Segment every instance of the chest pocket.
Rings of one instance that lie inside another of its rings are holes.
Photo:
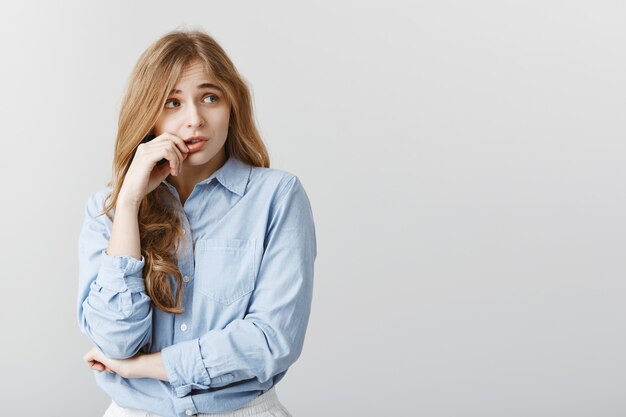
[[[254,267],[255,261],[255,240],[223,239],[198,239],[195,245],[195,268],[194,285],[200,293],[216,301],[225,305],[231,304],[253,291],[255,279]]]

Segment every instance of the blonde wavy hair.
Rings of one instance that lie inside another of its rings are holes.
[[[138,146],[146,135],[151,133],[164,107],[165,101],[186,67],[193,62],[199,61],[222,89],[231,105],[229,132],[224,146],[227,158],[232,156],[252,166],[269,167],[270,163],[267,150],[260,136],[254,120],[251,95],[247,85],[225,52],[211,36],[200,30],[174,30],[164,35],[147,48],[140,57],[131,74],[121,106],[112,169],[112,180],[107,184],[113,191],[106,196],[104,212],[111,220],[121,187]],[[182,233],[180,204],[164,184],[160,184],[157,188],[143,198],[138,213],[141,252],[146,262],[143,269],[146,291],[157,308],[170,313],[182,313],[182,275],[177,265],[177,252]],[[172,282],[178,288],[173,296]]]

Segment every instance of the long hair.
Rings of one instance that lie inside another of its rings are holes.
[[[260,136],[254,120],[251,95],[247,85],[223,49],[211,36],[200,30],[175,30],[166,34],[149,46],[140,57],[131,74],[120,110],[117,135],[115,145],[111,181],[107,184],[113,191],[106,196],[103,213],[112,219],[120,190],[137,148],[145,136],[153,131],[169,93],[189,64],[199,61],[222,89],[231,105],[229,132],[224,146],[227,158],[234,157],[252,166],[269,167],[270,163],[267,150]],[[142,199],[138,213],[141,253],[146,261],[143,270],[146,291],[157,308],[170,313],[182,313],[182,275],[177,265],[177,252],[182,233],[180,204],[163,183]],[[178,288],[173,296],[172,284]]]

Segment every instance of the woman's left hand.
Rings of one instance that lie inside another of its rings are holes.
[[[134,357],[126,359],[111,359],[106,357],[97,347],[94,347],[86,353],[83,357],[84,362],[92,369],[98,371],[106,371],[115,373],[125,378],[132,378],[137,376],[134,371],[140,354],[134,356]]]
[[[148,353],[139,353],[132,357],[127,359],[111,359],[105,356],[97,347],[94,347],[84,355],[83,360],[92,370],[113,372],[125,378],[151,378],[169,382],[168,376],[160,352]]]

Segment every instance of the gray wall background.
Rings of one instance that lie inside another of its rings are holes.
[[[259,126],[275,166],[299,175],[311,199],[317,227],[319,248],[313,309],[303,354],[276,389],[293,416],[626,416],[625,264],[626,222],[624,115],[626,108],[626,4],[619,1],[405,1],[226,2],[204,1],[50,1],[5,3],[0,8],[3,96],[0,102],[3,185],[1,215],[3,292],[0,415],[58,417],[101,416],[109,402],[80,358],[91,346],[76,326],[77,239],[86,198],[108,181],[118,112],[127,77],[141,52],[157,37],[181,25],[204,28],[221,43],[252,87]]]

